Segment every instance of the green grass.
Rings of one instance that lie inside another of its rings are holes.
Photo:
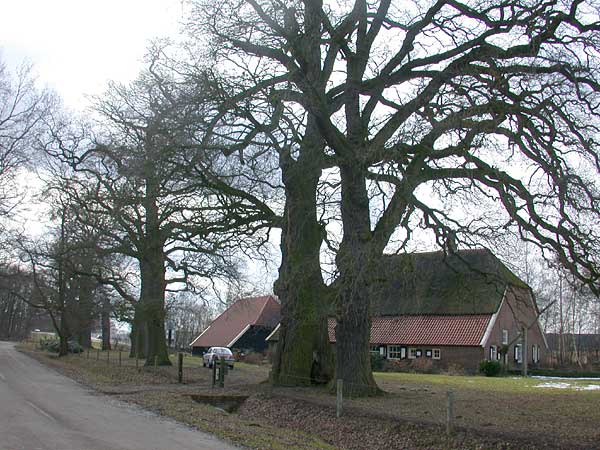
[[[184,367],[193,368],[203,368],[203,361],[202,357],[198,356],[192,356],[188,354],[184,354],[184,358],[183,363]],[[247,370],[265,371],[264,366],[236,361],[233,367]],[[175,367],[178,363],[178,357],[176,353],[169,355],[170,360]]]
[[[587,391],[574,389],[578,387],[582,387],[590,385],[600,385],[600,380],[562,380],[558,382],[565,382],[573,387],[565,389],[541,388],[534,387],[543,383],[555,381],[533,378],[511,377],[457,376],[434,374],[388,373],[375,373],[375,378],[378,383],[383,384],[390,383],[406,385],[422,386],[450,390],[473,390],[515,394],[524,393],[530,394],[535,393],[542,395],[550,393],[555,394],[576,392],[584,396],[589,395],[600,399],[600,390]]]

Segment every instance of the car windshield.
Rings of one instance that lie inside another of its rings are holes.
[[[229,349],[225,348],[217,348],[213,350],[215,351],[214,352],[218,354],[227,355],[231,355],[232,353]]]

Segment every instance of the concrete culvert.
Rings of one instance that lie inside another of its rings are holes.
[[[233,413],[237,411],[243,403],[250,397],[246,395],[205,395],[195,394],[190,397],[195,401],[202,404],[207,404],[219,409],[223,410],[229,413]]]

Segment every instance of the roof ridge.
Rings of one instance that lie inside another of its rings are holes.
[[[216,317],[210,323],[206,329],[207,329],[216,321],[221,318],[224,314],[228,312],[236,305],[240,302],[244,300],[250,300],[259,299],[264,297],[266,296],[256,296],[254,297],[247,297],[239,298],[234,302],[230,305],[226,307],[224,311],[223,311]]]
[[[265,300],[260,310],[258,315],[255,320],[253,324],[254,325],[257,323],[262,316],[268,302],[270,301],[272,297],[269,293],[269,295],[263,296],[261,298],[265,297]]]

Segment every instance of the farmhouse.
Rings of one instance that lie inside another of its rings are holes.
[[[275,296],[263,296],[246,298],[238,300],[220,315],[190,344],[194,355],[201,355],[209,348],[215,346],[226,347],[245,352],[253,351],[260,352],[266,350],[267,344],[264,339],[269,335],[280,320],[280,305]]]
[[[522,329],[526,327],[527,357],[530,366],[542,365],[547,353],[547,345],[537,319],[538,310],[530,288],[487,249],[455,251],[451,253],[433,252],[396,255],[385,255],[371,288],[371,351],[390,361],[396,361],[400,364],[425,365],[441,368],[457,366],[469,371],[476,371],[480,361],[486,359],[503,361],[509,368],[521,368],[523,354]],[[329,318],[329,339],[335,344],[335,318]],[[272,343],[278,340],[278,333],[274,332],[267,339]]]

